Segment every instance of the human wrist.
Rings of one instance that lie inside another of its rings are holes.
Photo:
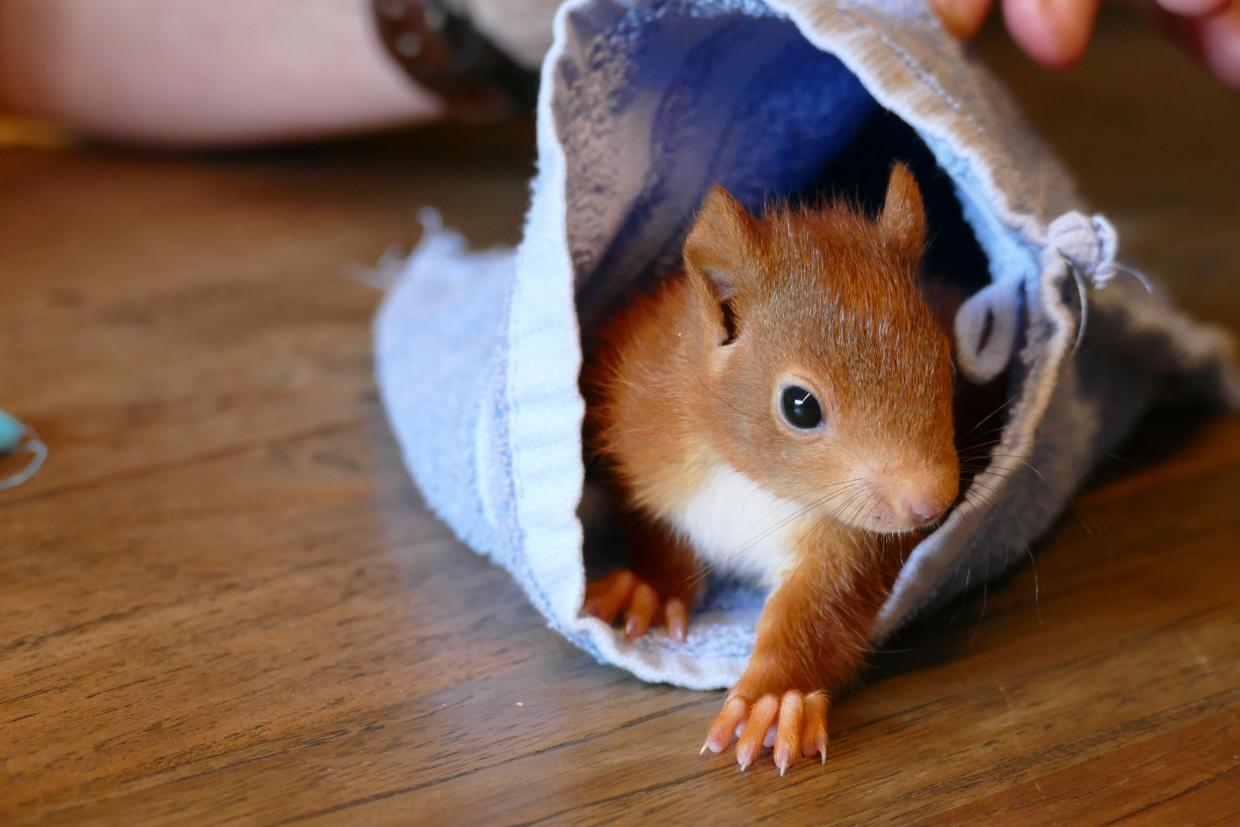
[[[519,64],[478,29],[459,3],[450,3],[446,0],[371,0],[376,30],[388,54],[416,84],[436,92],[447,102],[451,113],[469,120],[488,120],[533,109],[538,78],[533,72]]]

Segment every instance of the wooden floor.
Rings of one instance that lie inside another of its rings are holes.
[[[1240,417],[1194,425],[1167,416],[1144,426],[1021,572],[909,632],[880,660],[875,680],[837,707],[829,766],[799,765],[783,780],[767,765],[741,776],[731,758],[696,754],[721,696],[648,685],[597,664],[549,631],[507,576],[464,549],[427,513],[404,473],[371,382],[370,318],[380,296],[348,274],[416,238],[415,209],[433,203],[480,246],[516,240],[531,164],[528,128],[502,135],[432,135],[252,157],[164,157],[101,151],[0,150],[0,405],[36,425],[51,448],[51,461],[32,483],[0,495],[0,823],[424,823],[740,821],[1086,824],[1235,824],[1240,817]],[[1079,172],[1083,189],[1119,223],[1129,255],[1167,279],[1181,302],[1202,316],[1240,330],[1240,96],[1217,89],[1180,58],[1136,29],[1111,29],[1084,70],[1066,78],[1044,77],[989,45],[1039,125]]]

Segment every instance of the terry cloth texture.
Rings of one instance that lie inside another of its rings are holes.
[[[515,251],[469,252],[458,236],[433,228],[394,281],[376,320],[377,371],[384,401],[408,465],[429,504],[464,541],[511,572],[552,627],[599,658],[644,678],[703,689],[730,686],[745,665],[764,595],[745,585],[716,583],[691,624],[688,642],[679,646],[660,632],[628,644],[617,631],[580,613],[584,593],[583,530],[577,514],[583,488],[580,330],[653,269],[675,260],[687,221],[712,183],[722,183],[749,206],[808,187],[876,109],[885,109],[913,130],[947,177],[989,266],[991,283],[971,298],[956,319],[963,371],[982,379],[1007,370],[1016,391],[990,464],[946,521],[913,552],[882,612],[880,638],[912,617],[1026,557],[1028,545],[1044,533],[1082,479],[1159,394],[1170,392],[1233,405],[1240,402],[1223,335],[1190,322],[1132,278],[1117,277],[1117,239],[1106,219],[1084,215],[1068,178],[1014,109],[1005,91],[945,33],[921,0],[629,0],[569,0],[556,17],[554,44],[543,65],[538,117],[538,165],[523,241]],[[1085,335],[1078,343],[1083,304],[1089,309]]]

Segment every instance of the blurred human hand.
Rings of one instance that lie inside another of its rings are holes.
[[[999,0],[1005,24],[1010,36],[1030,57],[1043,66],[1059,69],[1071,66],[1081,58],[1091,35],[1100,0]],[[1185,43],[1217,78],[1231,87],[1240,88],[1240,0],[1143,0],[1135,4],[1147,8],[1171,32]],[[995,0],[928,0],[948,30],[965,41],[975,35],[995,5]]]
[[[413,84],[383,50],[376,34],[369,0],[0,0],[0,112],[50,122],[80,133],[114,141],[172,147],[232,147],[317,139],[439,119],[445,106],[436,94]]]

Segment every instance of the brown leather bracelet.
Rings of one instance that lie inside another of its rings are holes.
[[[379,36],[386,50],[415,82],[441,95],[449,103],[452,113],[460,117],[489,119],[533,110],[537,94],[537,76],[520,66],[498,49],[463,17],[450,11],[441,0],[371,0]]]

